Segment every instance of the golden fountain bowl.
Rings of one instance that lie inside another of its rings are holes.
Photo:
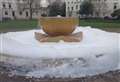
[[[43,31],[47,34],[51,36],[68,35],[71,34],[75,29],[78,24],[79,20],[78,22],[78,18],[70,17],[41,17],[39,20],[39,25],[42,26]]]

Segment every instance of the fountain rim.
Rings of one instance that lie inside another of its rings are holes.
[[[39,17],[39,19],[43,18],[48,19],[78,19],[78,17]]]

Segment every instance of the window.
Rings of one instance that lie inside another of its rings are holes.
[[[19,14],[22,15],[22,11],[20,11]]]
[[[26,10],[26,17],[28,17],[28,12]]]
[[[73,1],[70,3],[73,4]]]
[[[68,9],[69,10],[70,10],[69,6]]]
[[[6,6],[3,2],[3,8],[7,7]]]
[[[119,3],[114,3],[114,8],[112,9],[117,9],[117,4]]]
[[[15,14],[15,11],[12,11],[12,15],[14,18]]]
[[[114,9],[117,9],[117,7],[118,6],[114,5]]]
[[[118,8],[116,7],[118,6],[114,5],[114,9]]]
[[[76,9],[78,9],[78,5],[76,5]]]
[[[8,15],[8,13],[9,12],[5,11],[5,15]]]
[[[11,8],[11,4],[9,4],[9,8]]]
[[[74,7],[71,7],[71,10],[74,10]]]

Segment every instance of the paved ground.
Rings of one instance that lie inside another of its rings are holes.
[[[50,77],[39,78],[27,77],[14,75],[10,72],[17,69],[16,68],[16,67],[9,65],[11,64],[6,64],[2,62],[0,62],[0,82],[120,82],[120,70],[112,71],[102,74],[94,76],[88,76],[81,78],[48,78]]]

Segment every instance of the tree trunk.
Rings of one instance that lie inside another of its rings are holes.
[[[30,16],[29,18],[30,20],[34,17],[32,17],[33,13],[32,14],[32,9],[30,7],[30,11],[28,12],[30,12]]]
[[[30,8],[29,9],[30,16],[29,18],[31,21],[33,13],[32,8],[32,6],[33,0],[30,0],[29,5]]]

